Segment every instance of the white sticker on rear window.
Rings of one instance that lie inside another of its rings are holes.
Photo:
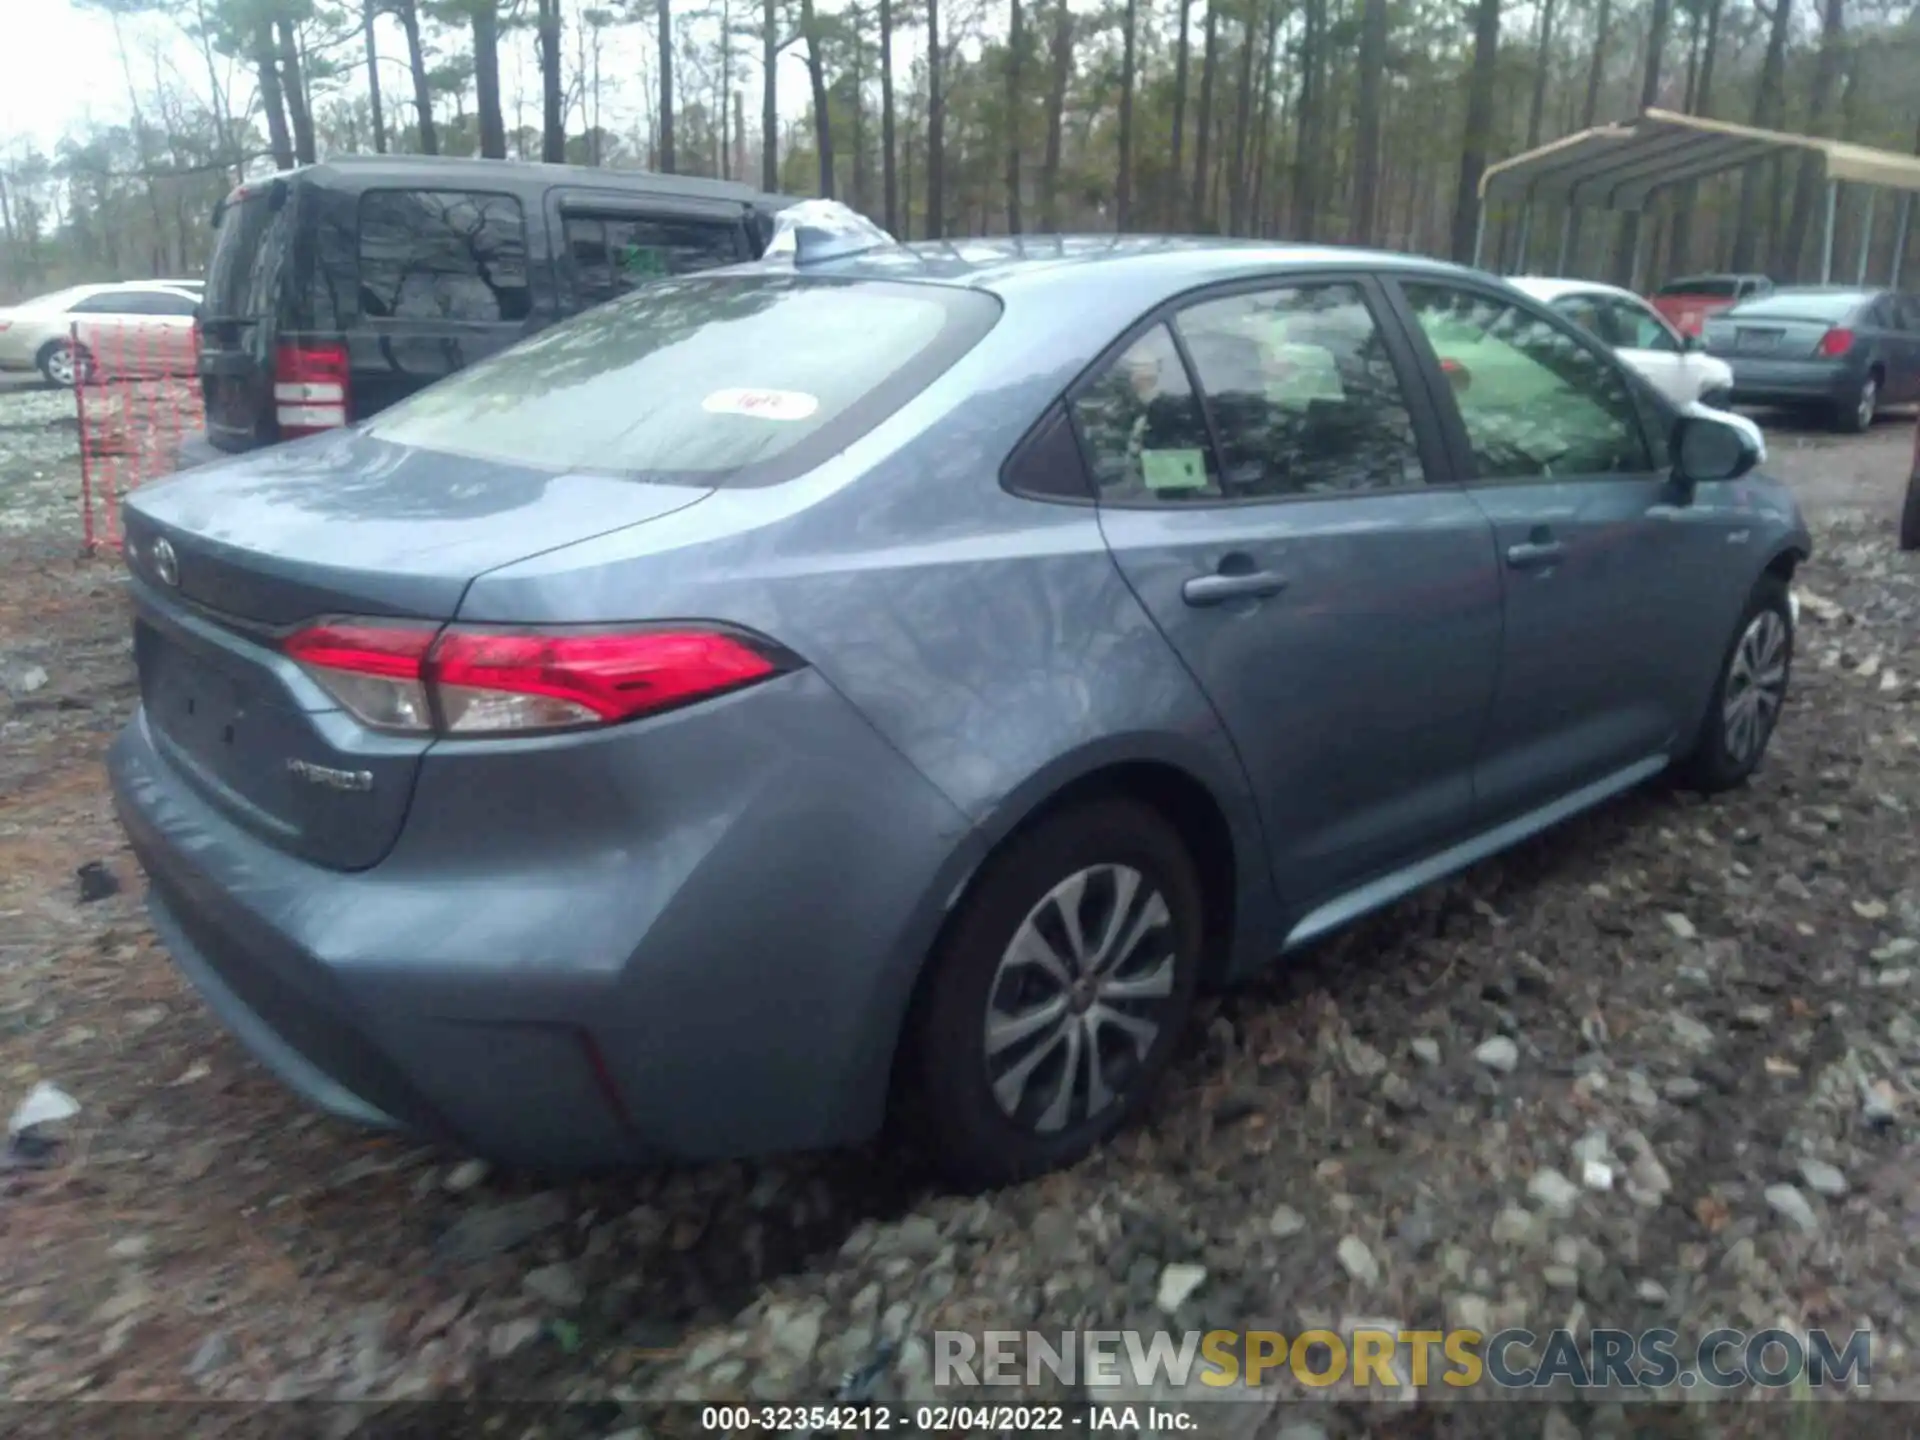
[[[804,420],[815,413],[819,405],[818,398],[808,393],[771,389],[730,388],[710,393],[703,402],[703,408],[707,413],[740,415],[785,422]]]

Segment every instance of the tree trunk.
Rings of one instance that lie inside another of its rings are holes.
[[[1243,34],[1234,118],[1231,168],[1228,177],[1228,233],[1241,236],[1246,233],[1247,159],[1252,111],[1253,70],[1259,37],[1257,23],[1263,6],[1278,0],[1254,0],[1242,24]]]
[[[674,72],[672,20],[669,0],[656,0],[657,42],[659,53],[659,170],[664,173],[676,173],[673,85]],[[550,0],[557,6],[559,0]]]
[[[1541,10],[1528,121],[1526,147],[1529,151],[1541,144],[1547,90],[1550,78],[1554,8],[1554,0],[1543,0]]]
[[[884,224],[890,234],[899,235],[898,197],[896,163],[895,105],[893,86],[892,21],[891,0],[879,0],[879,29],[881,104],[882,179]]]
[[[379,59],[376,41],[375,20],[378,13],[377,0],[363,0],[362,23],[373,136],[376,153],[385,154],[388,148],[379,73]],[[217,86],[214,93],[216,125],[220,128],[223,148],[227,147],[223,104]]]
[[[1322,156],[1319,151],[1321,121],[1323,60],[1322,47],[1326,0],[1305,0],[1299,64],[1299,82],[1295,121],[1295,162],[1290,207],[1290,238],[1304,242],[1314,239],[1317,227]]]
[[[1768,42],[1753,105],[1751,124],[1759,128],[1773,128],[1777,122],[1787,40],[1791,26],[1792,0],[1776,0],[1772,11],[1756,6],[1770,21]],[[1747,272],[1753,268],[1757,248],[1755,221],[1760,189],[1763,182],[1763,166],[1758,163],[1744,167],[1734,229],[1734,240],[1730,265],[1735,272]]]
[[[1640,108],[1643,113],[1657,104],[1664,57],[1671,21],[1671,0],[1654,0],[1647,39]],[[1624,287],[1632,285],[1643,219],[1641,211],[1631,211],[1622,216],[1615,258],[1615,283]]]
[[[1133,156],[1132,137],[1137,41],[1138,0],[1126,0],[1124,24],[1118,146],[1119,173],[1117,178],[1115,223],[1117,232],[1126,232],[1131,221]]]
[[[1266,200],[1269,175],[1269,146],[1273,124],[1274,80],[1278,33],[1286,0],[1272,0],[1267,9],[1265,41],[1261,64],[1261,96],[1257,125],[1251,199],[1249,206],[1252,224],[1256,234],[1266,235],[1268,227],[1263,206]]]
[[[300,164],[314,164],[317,158],[314,127],[308,106],[294,27],[289,21],[282,19],[277,23],[284,96],[292,131],[295,160]]]
[[[1353,244],[1374,245],[1377,202],[1380,184],[1383,83],[1388,39],[1388,0],[1364,0],[1359,47],[1354,195],[1351,234]]]
[[[1068,0],[1056,0],[1051,51],[1051,72],[1046,114],[1046,138],[1040,189],[1041,223],[1044,230],[1055,233],[1059,230],[1058,187],[1061,158],[1063,121],[1068,84],[1072,73],[1073,16]]]
[[[1704,13],[1696,12],[1695,27],[1698,38],[1695,48],[1697,62],[1689,83],[1688,113],[1705,116],[1710,114],[1712,84],[1722,0],[1708,0]],[[1692,222],[1698,199],[1697,182],[1687,182],[1676,194],[1673,220],[1669,235],[1668,272],[1671,276],[1692,269]]]
[[[1171,139],[1170,180],[1162,209],[1167,223],[1177,227],[1183,160],[1185,121],[1188,102],[1190,59],[1190,30],[1191,10],[1194,0],[1179,0],[1179,13]]]
[[[501,101],[498,44],[499,17],[496,0],[472,0],[471,23],[480,151],[482,158],[504,159],[506,155],[505,127]]]
[[[1189,211],[1189,224],[1194,231],[1204,233],[1212,228],[1207,211],[1208,181],[1211,165],[1210,149],[1213,130],[1213,111],[1218,50],[1218,25],[1220,0],[1209,0],[1204,33],[1201,85],[1196,130],[1195,162]]]
[[[1474,44],[1467,100],[1460,169],[1451,233],[1451,256],[1457,263],[1471,263],[1480,209],[1478,186],[1486,168],[1492,139],[1500,21],[1500,0],[1477,0],[1473,11]]]
[[[1599,97],[1603,78],[1611,24],[1611,0],[1600,0],[1596,16],[1594,46],[1589,66],[1582,124],[1582,129],[1591,129],[1596,125]]]
[[[1824,136],[1831,127],[1829,117],[1844,58],[1844,0],[1825,0],[1819,49],[1817,53],[1804,130],[1809,135]],[[1782,280],[1790,281],[1798,276],[1816,206],[1822,204],[1821,188],[1822,160],[1816,153],[1807,153],[1801,160],[1796,178],[1785,243],[1774,259]]]
[[[431,93],[421,38],[420,22],[416,0],[397,0],[394,11],[402,26],[408,49],[408,60],[418,119],[418,129],[421,152],[428,155],[437,155],[439,151],[437,133],[433,118]]]
[[[927,187],[926,223],[928,238],[940,239],[945,237],[944,200],[945,181],[943,68],[939,21],[938,0],[927,0],[927,30],[928,34]]]
[[[816,8],[812,0],[801,0],[801,32],[807,47],[807,63],[812,95],[818,167],[818,189],[822,198],[835,198],[835,180],[831,120],[824,66],[825,60],[818,31]]]
[[[762,45],[763,85],[761,122],[762,170],[761,189],[772,194],[780,189],[779,162],[779,125],[777,99],[777,67],[780,45],[778,29],[778,0],[762,0]]]
[[[562,20],[559,0],[538,0],[537,21],[537,36],[542,86],[542,159],[550,163],[565,163],[565,129],[564,90],[562,82]]]
[[[254,54],[262,105],[276,169],[284,171],[294,168],[296,161],[285,109],[283,93],[278,74],[276,50],[271,24],[263,22],[255,32]]]
[[[1022,234],[1021,198],[1020,91],[1021,61],[1024,42],[1021,0],[1009,0],[1009,26],[1005,72],[1006,176],[1006,215],[1009,235]]]

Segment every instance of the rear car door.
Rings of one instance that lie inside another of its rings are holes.
[[[572,189],[554,193],[549,203],[549,224],[553,231],[564,306],[570,314],[608,301],[649,280],[735,264],[754,257],[742,206],[719,201],[626,195],[618,192]]]
[[[1471,282],[1406,281],[1397,291],[1412,327],[1453,378],[1443,415],[1472,497],[1493,523],[1503,568],[1505,601],[1500,677],[1476,772],[1476,793],[1486,822],[1495,823],[1527,813],[1588,785],[1622,783],[1628,772],[1655,770],[1698,715],[1688,713],[1703,656],[1719,657],[1709,630],[1720,624],[1727,514],[1713,505],[1678,505],[1665,451],[1672,412],[1637,385],[1606,350],[1546,313]]]
[[[1276,883],[1295,916],[1458,835],[1472,816],[1471,765],[1494,685],[1499,623],[1499,578],[1487,519],[1449,483],[1447,456],[1402,331],[1381,321],[1377,282],[1360,274],[1269,281],[1193,300],[1135,332],[1073,399],[1071,411],[1096,480],[1103,534],[1127,581],[1211,699],[1240,754],[1260,807]]]
[[[529,272],[528,217],[518,195],[471,188],[368,189],[359,196],[357,235],[357,322],[348,329],[348,407],[351,418],[365,418],[446,376],[513,344],[539,327]]]

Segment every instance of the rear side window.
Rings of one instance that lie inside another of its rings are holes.
[[[741,261],[735,227],[723,222],[568,213],[564,220],[566,242],[581,300],[589,304],[600,303],[652,279],[697,272]]]
[[[524,216],[518,200],[512,196],[462,191],[368,191],[360,199],[358,246],[360,310],[364,318],[494,323],[523,321],[531,311]]]
[[[1747,293],[1733,277],[1717,276],[1699,276],[1680,279],[1668,283],[1657,292],[1660,296],[1694,296],[1708,298],[1733,298],[1738,294]]]
[[[844,448],[925,388],[989,330],[1000,314],[998,301],[982,292],[946,286],[825,280],[783,275],[668,279],[586,312],[448,378],[384,413],[369,428],[373,435],[393,442],[555,471],[580,470],[699,485],[775,483],[811,468]]]

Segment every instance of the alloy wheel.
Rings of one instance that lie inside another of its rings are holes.
[[[1176,934],[1167,900],[1132,867],[1104,863],[1077,871],[1052,889],[1029,912],[1003,953],[989,990],[985,1026],[987,1080],[1000,1111],[1025,1129],[1049,1135],[1088,1121],[1123,1099],[1140,1073],[1163,1027],[1177,987]]]
[[[1857,404],[1856,418],[1859,429],[1863,431],[1871,427],[1877,412],[1877,383],[1872,376],[1868,376],[1862,385]]]
[[[1724,691],[1723,728],[1726,753],[1737,764],[1746,765],[1756,757],[1767,740],[1784,697],[1787,678],[1788,634],[1786,624],[1776,610],[1767,608],[1754,615],[1735,648]]]
[[[46,370],[49,377],[55,384],[65,387],[74,386],[77,370],[73,348],[67,344],[62,344],[48,355],[46,362]]]

